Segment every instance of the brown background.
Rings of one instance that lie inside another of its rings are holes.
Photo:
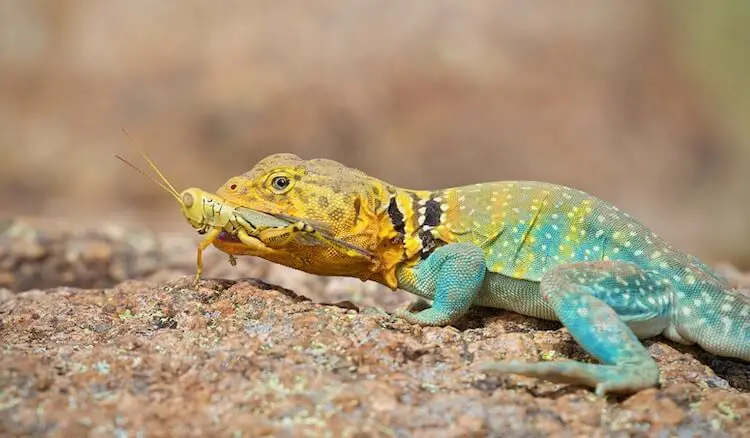
[[[431,188],[497,179],[543,179],[581,188],[616,203],[682,247],[710,260],[731,260],[742,265],[750,253],[749,190],[750,95],[749,6],[741,1],[721,5],[698,2],[493,1],[351,2],[204,1],[0,0],[0,203],[3,217],[28,216],[52,218],[89,226],[115,222],[191,233],[168,196],[114,159],[115,152],[136,159],[120,129],[125,128],[147,150],[178,187],[199,186],[212,191],[231,176],[242,173],[267,154],[288,150],[304,157],[331,157],[391,182],[415,188]]]

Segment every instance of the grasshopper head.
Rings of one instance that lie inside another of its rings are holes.
[[[191,226],[196,229],[199,233],[205,233],[207,225],[203,211],[204,196],[206,193],[202,190],[198,188],[188,188],[180,193],[179,199],[180,201],[182,214]]]

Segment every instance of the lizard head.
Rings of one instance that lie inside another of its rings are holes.
[[[358,170],[347,167],[333,160],[323,159],[304,160],[293,154],[281,153],[268,156],[259,162],[248,172],[231,178],[216,191],[217,195],[236,204],[259,211],[300,220],[337,238],[375,253],[382,253],[378,247],[392,229],[384,229],[381,225],[382,213],[387,209],[392,190],[389,185]],[[324,261],[330,266],[354,265],[355,260],[348,260],[345,255],[339,255],[337,259]],[[310,272],[316,269],[302,269]],[[288,265],[283,261],[273,260]]]
[[[260,161],[249,171],[240,176],[231,178],[216,192],[219,196],[249,208],[273,214],[281,214],[328,225],[337,237],[342,237],[357,229],[367,214],[379,210],[389,196],[385,184],[356,169],[349,168],[333,160],[323,159],[304,160],[293,154],[282,153],[269,156]]]

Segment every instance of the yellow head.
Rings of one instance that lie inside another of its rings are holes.
[[[389,260],[381,260],[386,252],[382,245],[388,246],[395,233],[386,212],[391,195],[395,188],[360,171],[327,159],[303,160],[294,154],[282,153],[272,155],[260,161],[251,170],[240,176],[233,177],[217,190],[217,195],[237,205],[272,214],[300,219],[337,238],[381,256],[376,270],[383,270]],[[340,253],[311,253],[306,266],[292,266],[309,272],[336,275],[367,276],[357,270],[365,269],[356,260]],[[304,251],[325,251],[325,248],[305,248]],[[287,260],[272,260],[289,266],[293,265]],[[395,246],[396,251],[401,254],[400,246]]]
[[[389,200],[388,186],[356,169],[348,168],[337,162],[325,159],[303,160],[293,154],[284,153],[268,156],[243,175],[229,179],[216,193],[223,198],[242,206],[272,214],[281,214],[298,218],[327,227],[327,231],[337,237],[366,248],[374,242],[372,238],[374,216]]]
[[[187,222],[201,234],[205,233],[211,225],[221,225],[216,223],[216,218],[212,216],[207,216],[207,210],[204,203],[211,204],[215,202],[212,196],[200,188],[189,188],[179,193],[181,211]]]

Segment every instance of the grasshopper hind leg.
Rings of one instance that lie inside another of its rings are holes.
[[[299,243],[304,245],[313,246],[320,245],[332,247],[341,252],[350,258],[363,259],[372,259],[373,255],[367,250],[332,236],[325,232],[321,232],[311,225],[301,221],[282,227],[269,228],[262,230],[258,233],[257,238],[265,245],[270,248],[277,249],[282,249],[292,243]]]
[[[269,228],[262,230],[258,233],[258,239],[262,241],[266,246],[276,249],[282,248],[300,237],[304,238],[313,239],[317,238],[317,231],[311,226],[303,222],[297,222],[285,227],[279,227]]]

